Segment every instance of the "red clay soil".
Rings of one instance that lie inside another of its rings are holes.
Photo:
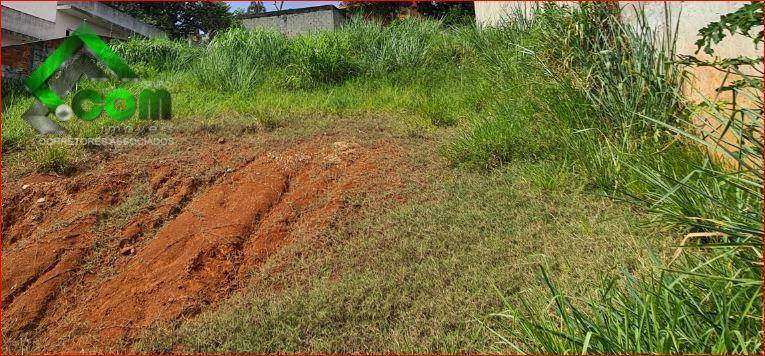
[[[378,142],[361,145],[325,137],[291,144],[282,150],[278,144],[265,151],[248,142],[220,143],[212,138],[191,140],[174,148],[141,148],[98,159],[69,177],[34,174],[4,185],[2,245],[2,331],[5,340],[30,340],[28,346],[38,351],[63,352],[125,350],[147,326],[196,314],[222,300],[246,282],[247,272],[305,231],[322,231],[347,213],[343,203],[348,194],[368,192],[396,183],[389,180],[400,164],[401,150],[392,142]]]

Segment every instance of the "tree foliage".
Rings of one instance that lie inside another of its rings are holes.
[[[756,117],[762,117],[763,109],[761,105],[755,108],[741,107],[736,99],[742,96],[760,98],[763,85],[763,71],[762,67],[764,61],[762,56],[750,57],[740,56],[733,58],[714,58],[710,60],[703,59],[693,56],[682,56],[683,64],[704,67],[710,67],[725,73],[726,82],[731,74],[737,79],[724,83],[716,91],[720,93],[730,92],[734,99],[729,108],[732,116],[745,114],[749,112],[757,112]],[[755,47],[763,42],[762,20],[763,16],[763,3],[754,1],[741,7],[734,12],[721,16],[719,20],[711,23],[699,30],[699,40],[695,43],[697,47],[697,53],[703,50],[708,55],[714,55],[714,46],[722,41],[727,37],[738,35],[751,39]],[[747,93],[750,91],[760,94]]]
[[[732,13],[721,16],[720,20],[709,24],[699,31],[700,39],[695,43],[698,47],[697,52],[703,48],[704,52],[711,55],[714,51],[712,46],[723,40],[726,36],[725,31],[727,30],[730,35],[742,35],[753,39],[755,45],[763,42],[763,31],[761,30],[755,34],[751,33],[752,29],[763,26],[763,3],[758,1],[754,1],[749,4],[745,5]]]
[[[373,17],[389,20],[397,18],[405,8],[414,8],[422,17],[441,19],[448,24],[474,20],[474,2],[432,1],[386,1],[382,2],[378,1],[346,1],[342,3],[352,13],[359,13],[369,15]]]
[[[262,13],[266,11],[266,9],[262,1],[251,1],[246,11],[247,14],[253,14]]]
[[[185,38],[191,35],[204,34],[213,35],[219,31],[228,28],[233,22],[233,14],[229,13],[230,8],[228,4],[221,2],[192,1],[188,2],[109,2],[108,5],[156,27],[166,32],[170,38]]]

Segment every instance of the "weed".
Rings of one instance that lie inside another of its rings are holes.
[[[37,148],[32,155],[32,161],[35,165],[37,170],[41,172],[46,172],[64,174],[70,174],[76,167],[79,155],[79,151],[74,147],[62,145],[45,145]]]

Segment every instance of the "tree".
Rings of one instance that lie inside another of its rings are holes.
[[[262,13],[266,11],[266,9],[262,1],[251,1],[246,11],[246,14],[255,14]]]
[[[412,6],[413,2],[411,1],[383,1],[377,2],[373,1],[369,2],[355,1],[345,1],[341,3],[348,11],[352,15],[361,15],[368,19],[377,19],[385,22],[390,21],[396,18],[401,8]]]
[[[230,8],[228,4],[221,2],[192,1],[188,2],[108,2],[107,5],[126,13],[142,21],[152,25],[164,31],[172,38],[185,38],[191,35],[206,34],[211,36],[218,32],[231,26],[234,21],[233,14],[229,12]]]
[[[382,2],[378,1],[361,2],[357,1],[344,1],[343,5],[348,9],[351,14],[359,13],[368,18],[375,18],[389,21],[398,17],[404,9],[412,8],[423,17],[441,19],[447,24],[451,24],[463,22],[470,22],[474,21],[474,3],[467,1],[463,2],[443,1],[386,1]]]
[[[444,23],[448,25],[460,23],[474,23],[475,19],[475,11],[474,2],[470,1],[460,2],[430,1],[432,2],[417,2],[417,9],[424,17],[441,19]]]

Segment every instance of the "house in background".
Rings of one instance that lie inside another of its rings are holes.
[[[135,36],[152,37],[166,37],[165,32],[99,2],[53,1],[4,1],[1,8],[2,16],[2,47],[30,42],[55,39],[65,37],[82,23],[86,23],[98,34],[105,37],[125,39]]]
[[[137,36],[146,37],[166,37],[165,32],[99,2],[51,1],[3,1],[0,10],[2,17],[2,69],[4,78],[17,78],[26,76],[58,46],[60,42],[83,23],[87,23],[94,32],[107,39],[126,39]]]
[[[264,28],[272,28],[285,35],[290,36],[313,33],[323,30],[332,30],[340,28],[347,20],[345,12],[332,5],[324,5],[311,7],[242,15],[240,18],[244,27],[249,28],[263,27]]]

